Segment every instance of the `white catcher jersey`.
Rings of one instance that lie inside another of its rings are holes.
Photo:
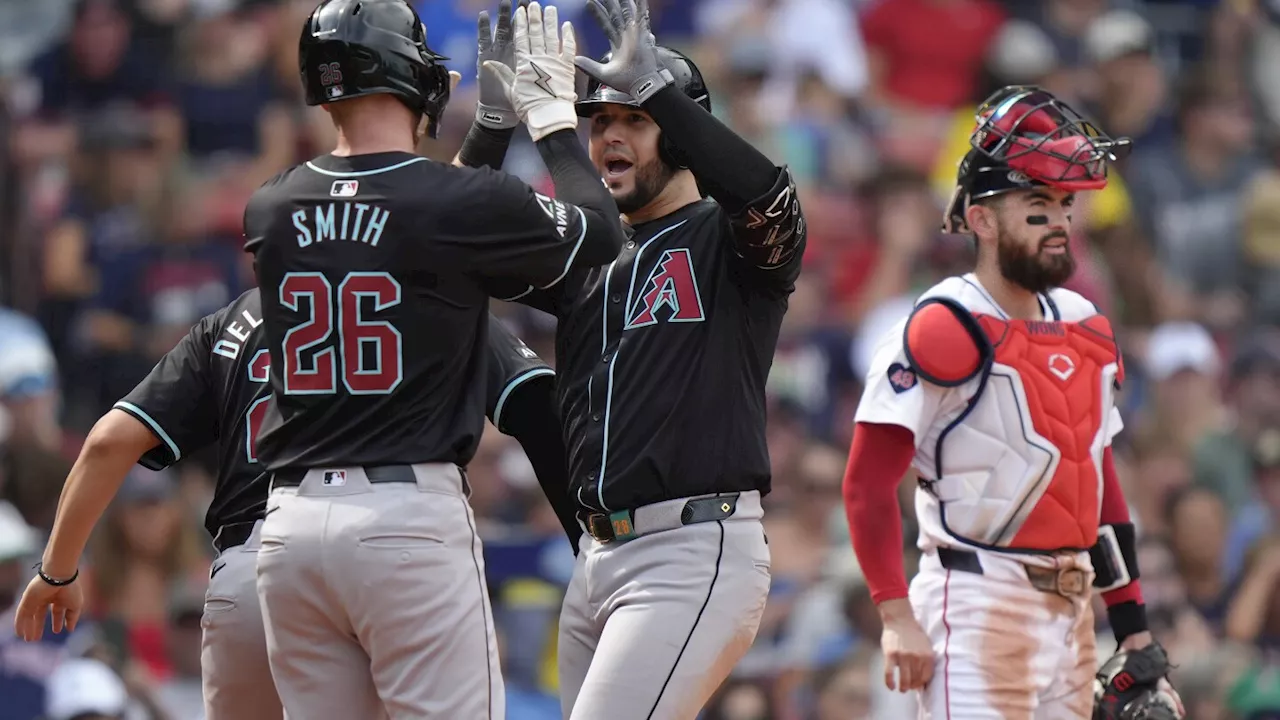
[[[855,421],[903,426],[914,434],[916,451],[912,462],[921,479],[916,494],[920,549],[961,545],[1025,553],[1024,562],[1053,564],[1044,553],[1086,549],[1095,543],[1101,505],[1103,452],[1123,426],[1114,398],[1124,373],[1110,325],[1091,302],[1074,292],[1058,288],[1040,297],[1044,322],[1011,320],[972,274],[945,279],[920,297],[915,306],[938,300],[970,312],[981,330],[975,342],[987,341],[988,360],[975,376],[951,388],[924,381],[909,360],[903,339],[908,320],[901,321],[881,339],[868,373]]]

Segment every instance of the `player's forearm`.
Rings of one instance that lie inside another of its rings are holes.
[[[651,97],[643,106],[670,142],[677,147],[692,172],[704,189],[732,214],[769,192],[777,180],[780,170],[769,158],[674,86],[668,86]]]
[[[905,571],[902,560],[903,532],[897,496],[897,487],[910,466],[915,451],[913,435],[905,428],[887,424],[859,423],[855,426],[853,441],[843,483],[843,493],[854,549],[874,602],[885,612],[894,610],[899,604],[891,602],[905,598],[908,591]]]
[[[43,571],[54,578],[70,577],[77,569],[86,544],[95,526],[115,496],[128,472],[141,456],[160,442],[141,422],[124,412],[113,409],[101,418],[90,432],[68,476],[61,495],[50,539],[43,556]]]
[[[1129,512],[1115,467],[1111,447],[1104,450],[1102,469],[1103,491],[1100,518],[1101,525],[1110,525],[1115,529],[1122,560],[1131,579],[1127,584],[1101,594],[1107,606],[1108,618],[1118,642],[1122,642],[1128,636],[1148,629],[1136,558],[1136,551]]]
[[[453,163],[457,167],[488,167],[498,171],[502,168],[515,128],[498,129],[490,128],[474,121]]]
[[[582,246],[575,257],[574,264],[579,267],[596,267],[613,261],[617,256],[625,239],[617,206],[576,135],[570,130],[561,130],[548,135],[536,143],[553,181],[557,200],[577,206],[585,214],[587,227]]]

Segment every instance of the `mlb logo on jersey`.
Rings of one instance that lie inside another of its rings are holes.
[[[330,193],[332,197],[353,197],[358,193],[359,182],[354,180],[338,180],[333,183]]]
[[[346,475],[344,470],[336,470],[332,471],[323,471],[322,485],[336,487],[345,485],[346,481]]]

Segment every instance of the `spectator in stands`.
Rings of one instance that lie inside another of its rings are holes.
[[[1263,328],[1255,331],[1236,349],[1229,368],[1224,396],[1229,412],[1229,419],[1226,426],[1208,434],[1195,448],[1194,479],[1197,484],[1212,488],[1222,496],[1232,517],[1257,507],[1254,477],[1258,449],[1267,446],[1258,444],[1263,434],[1280,427],[1280,331]]]
[[[116,106],[86,120],[81,138],[82,150],[74,166],[71,196],[60,221],[53,226],[43,242],[43,289],[47,299],[41,304],[41,319],[62,362],[62,377],[67,397],[73,404],[68,413],[73,423],[86,429],[109,405],[125,393],[140,378],[131,374],[122,382],[111,382],[121,358],[130,352],[137,341],[131,328],[116,317],[90,312],[92,302],[135,264],[139,249],[152,240],[159,216],[163,175],[152,124],[136,111]]]
[[[1186,600],[1216,632],[1221,632],[1231,591],[1222,561],[1226,544],[1229,517],[1220,497],[1211,490],[1189,486],[1176,491],[1167,499],[1165,513],[1175,570],[1182,586]],[[1144,588],[1147,573],[1144,568]]]
[[[198,572],[193,568],[205,562],[195,527],[190,524],[176,497],[170,470],[157,473],[139,468],[131,471],[90,545],[91,567],[82,572],[82,580],[89,582],[97,607],[89,608],[92,614],[101,618],[105,641],[111,646],[118,660],[136,662],[155,680],[166,680],[174,671],[167,644],[170,615],[170,588],[189,573]]]
[[[1159,267],[1145,274],[1166,316],[1200,321],[1215,329],[1234,330],[1245,317],[1246,300],[1240,291],[1246,280],[1242,249],[1243,191],[1261,168],[1252,151],[1254,125],[1245,96],[1204,76],[1192,76],[1179,94],[1177,113],[1178,141],[1171,145],[1136,147],[1126,177],[1141,232],[1148,242],[1150,254]]]
[[[0,501],[0,699],[0,716],[8,720],[36,720],[57,708],[46,707],[46,692],[54,669],[69,658],[81,654],[94,634],[88,622],[83,624],[72,633],[52,634],[51,623],[46,624],[44,637],[37,643],[24,643],[14,635],[12,609],[29,577],[33,558],[39,551],[38,536],[12,505]]]
[[[844,720],[848,718],[871,718],[887,720],[892,716],[873,714],[872,691],[877,678],[873,677],[873,661],[875,652],[869,647],[861,650],[842,662],[820,672],[814,677],[815,709],[812,715],[813,720]]]
[[[1257,543],[1248,553],[1238,591],[1230,603],[1224,625],[1225,635],[1230,640],[1255,647],[1262,652],[1265,661],[1272,664],[1280,661],[1280,536],[1269,535]]]
[[[46,720],[128,720],[131,704],[125,684],[107,665],[97,660],[84,658],[68,660],[58,667],[49,679]]]
[[[1220,632],[1220,628],[1211,628],[1188,600],[1186,587],[1180,575],[1174,553],[1162,537],[1147,535],[1139,541],[1137,551],[1149,621],[1153,633],[1173,656],[1179,658],[1190,658],[1211,649],[1215,642],[1215,632]],[[1095,615],[1100,629],[1105,625],[1105,612]],[[1104,637],[1113,634],[1106,628]]]
[[[882,152],[886,159],[925,170],[931,167],[950,122],[951,111],[970,101],[975,94],[988,48],[1006,18],[1001,5],[991,0],[877,0],[859,18],[868,53],[871,79],[866,101],[877,110]]]
[[[1192,322],[1168,322],[1156,327],[1148,337],[1142,370],[1148,383],[1147,413],[1146,424],[1180,453],[1189,454],[1202,438],[1225,427],[1228,421],[1228,414],[1221,399],[1220,383],[1221,363],[1219,351],[1212,337],[1204,327]],[[1139,370],[1130,363],[1131,370]]]
[[[84,115],[122,101],[145,108],[164,129],[168,149],[174,149],[176,116],[169,105],[169,82],[163,72],[167,65],[162,59],[149,56],[146,49],[132,40],[133,26],[122,0],[77,0],[72,26],[66,40],[35,59],[29,70],[39,86],[38,111],[21,127],[15,147],[25,160],[65,159],[76,146],[76,122]]]
[[[59,414],[61,401],[57,362],[45,332],[34,319],[10,309],[0,308],[0,402],[10,419],[8,443],[15,446],[60,450],[62,439]]]
[[[730,678],[708,703],[700,720],[782,720],[775,710],[767,690],[756,681]]]
[[[289,166],[295,154],[294,123],[267,65],[270,38],[264,24],[248,11],[214,7],[200,10],[186,31],[173,96],[184,123],[186,152],[198,171],[212,164],[232,163],[246,192],[251,192],[273,175]]]
[[[1094,19],[1089,25],[1083,39],[1085,57],[1097,71],[1098,80],[1093,104],[1097,107],[1099,124],[1112,136],[1126,136],[1132,138],[1137,147],[1167,147],[1174,142],[1174,122],[1168,107],[1168,81],[1156,55],[1156,36],[1154,28],[1137,12],[1121,9],[1108,12]]]

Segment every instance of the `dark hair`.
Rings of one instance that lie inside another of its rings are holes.
[[[1217,104],[1238,101],[1242,96],[1239,88],[1216,77],[1206,68],[1197,68],[1186,76],[1178,87],[1174,122],[1176,131],[1182,132],[1189,116],[1196,112],[1209,108]]]
[[[1207,495],[1223,503],[1223,498],[1216,490],[1202,485],[1188,484],[1188,485],[1176,488],[1169,493],[1162,505],[1162,517],[1167,527],[1171,527],[1174,523],[1174,516],[1183,503],[1197,496]]]

